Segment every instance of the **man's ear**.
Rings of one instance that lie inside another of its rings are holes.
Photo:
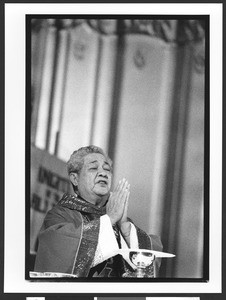
[[[73,185],[73,186],[77,186],[78,184],[78,174],[76,173],[70,173],[69,177],[71,182]]]

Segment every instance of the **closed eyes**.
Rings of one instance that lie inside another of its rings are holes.
[[[111,171],[109,167],[105,167],[102,169],[108,172],[110,172]],[[93,167],[89,168],[89,170],[96,170],[99,168],[97,167]]]

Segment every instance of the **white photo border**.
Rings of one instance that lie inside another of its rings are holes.
[[[34,3],[5,3],[5,10],[5,205],[4,276],[4,293],[82,293],[87,294],[110,293],[132,293],[136,294],[163,293],[221,293],[222,269],[222,184],[222,49],[222,13],[223,7],[222,3],[204,3],[200,4],[194,3],[189,4],[173,3],[150,4],[130,3],[111,4],[107,3],[83,4],[56,3],[52,4]],[[209,208],[210,214],[209,225],[210,223],[209,239],[210,247],[209,282],[142,282],[136,283],[122,282],[32,282],[25,279],[25,119],[26,105],[25,96],[26,84],[25,80],[26,62],[26,14],[81,14],[85,15],[90,14],[113,14],[118,15],[122,14],[159,15],[210,15],[210,147],[210,184],[209,191],[210,203]],[[12,170],[16,177],[12,177]]]

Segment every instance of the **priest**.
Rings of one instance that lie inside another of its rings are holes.
[[[64,194],[61,200],[47,213],[40,231],[39,238],[39,244],[37,252],[34,271],[39,272],[49,272],[66,273],[78,277],[133,277],[137,268],[131,262],[127,254],[119,255],[118,253],[120,248],[134,248],[147,249],[161,251],[162,247],[160,240],[157,236],[148,234],[134,224],[133,222],[127,215],[130,191],[130,185],[125,178],[121,179],[114,189],[111,190],[113,170],[111,160],[105,152],[100,148],[96,146],[87,146],[79,149],[73,152],[67,164],[69,178],[73,186],[74,194]],[[160,260],[156,259],[153,265],[148,268],[146,273],[146,277],[157,277],[160,265]]]

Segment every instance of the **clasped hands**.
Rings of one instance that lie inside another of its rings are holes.
[[[126,240],[129,238],[130,234],[131,225],[127,218],[128,204],[129,197],[130,193],[130,185],[125,178],[121,179],[118,184],[110,195],[108,202],[106,206],[106,211],[111,221],[112,225],[116,224],[117,223],[119,227],[122,234]]]

